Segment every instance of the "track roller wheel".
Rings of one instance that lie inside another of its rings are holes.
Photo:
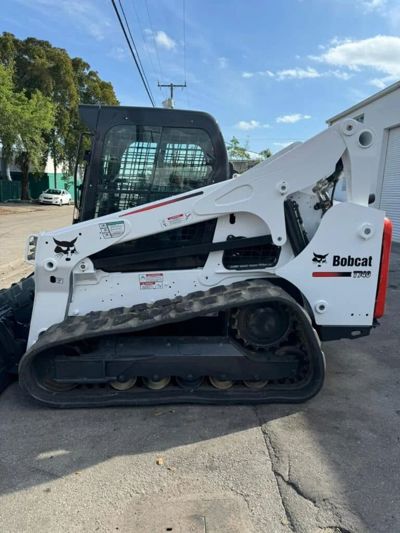
[[[125,391],[130,389],[134,387],[137,381],[137,377],[133,377],[126,380],[120,381],[114,381],[110,383],[110,386],[114,389],[118,391]]]
[[[268,380],[245,380],[243,382],[246,387],[253,390],[259,390],[263,388],[268,384]]]
[[[176,382],[178,386],[185,390],[190,391],[197,390],[201,385],[203,381],[203,377],[201,376],[202,377],[198,377],[186,378],[176,377]]]
[[[221,380],[217,378],[210,376],[209,375],[209,380],[212,386],[220,390],[226,390],[230,389],[233,385],[235,383],[231,380]]]
[[[166,387],[167,387],[171,380],[172,379],[169,376],[155,380],[145,377],[141,378],[143,379],[143,383],[148,389],[155,390],[160,390]]]

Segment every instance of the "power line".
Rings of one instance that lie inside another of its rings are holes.
[[[184,76],[184,80],[186,84],[186,26],[185,22],[186,14],[186,4],[185,0],[181,0],[183,1],[182,11],[183,9],[183,17],[182,15],[183,21],[183,56]]]
[[[132,35],[130,28],[121,0],[119,0],[119,4],[123,15],[128,32],[135,50],[137,58],[148,88],[151,94],[150,84],[149,83],[142,64],[139,53]]]
[[[145,4],[148,17],[154,47],[158,63],[159,69],[160,74],[161,74],[160,78],[164,78],[163,73],[161,66],[160,58],[159,56],[157,43],[155,39],[155,35],[151,17],[149,9],[147,0],[145,0]]]
[[[147,50],[147,46],[146,39],[144,29],[141,18],[140,19],[139,13],[134,0],[132,0],[129,5],[136,18],[139,27],[141,31],[144,52],[148,61],[151,65],[151,68],[154,75],[156,74],[157,67],[154,62],[152,55],[148,49]],[[159,70],[159,76],[161,79],[161,73]]]
[[[155,102],[149,86],[147,80],[144,70],[142,71],[141,63],[139,53],[137,58],[130,42],[115,2],[115,0],[111,0],[113,7],[118,19],[121,28],[124,34],[127,43],[131,53],[144,86],[153,107],[155,107]],[[124,16],[128,30],[132,40],[133,45],[137,53],[137,49],[135,44],[126,19],[125,14]],[[120,0],[119,1],[120,5],[123,13],[124,13]]]

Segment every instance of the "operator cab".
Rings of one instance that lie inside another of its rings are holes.
[[[75,217],[75,221],[82,221],[106,215],[195,189],[231,178],[230,171],[224,140],[216,122],[208,113],[183,110],[151,108],[108,106],[80,105],[79,110],[81,119],[85,125],[92,140],[92,146],[87,158],[88,162],[81,188],[80,200],[76,206],[79,212]],[[75,197],[79,196],[78,189]]]

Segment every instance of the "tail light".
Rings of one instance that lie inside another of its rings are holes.
[[[386,218],[385,217],[384,224],[381,259],[377,293],[374,312],[374,318],[380,318],[384,315],[387,286],[388,284],[389,267],[392,236],[392,223],[390,219]]]

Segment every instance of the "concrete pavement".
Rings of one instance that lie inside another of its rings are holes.
[[[26,240],[29,234],[50,230],[65,226],[70,225],[72,221],[73,211],[73,206],[50,206],[35,204],[20,204],[4,203],[0,205],[0,240],[1,244],[0,265],[0,289],[9,286],[13,281],[18,280],[31,273],[32,269],[23,259]]]
[[[324,347],[327,357],[327,380],[322,392],[308,404],[250,407],[174,406],[61,411],[44,408],[35,404],[14,384],[0,396],[0,530],[8,532],[109,531],[142,533],[237,532],[363,533],[367,532],[392,533],[400,530],[400,368],[399,326],[400,253],[394,252],[392,261],[387,313],[380,326],[364,339],[327,343]]]

